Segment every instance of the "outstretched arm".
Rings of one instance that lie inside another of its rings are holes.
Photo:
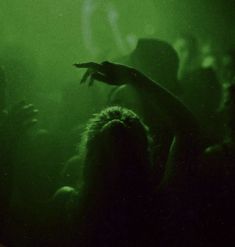
[[[79,68],[87,68],[88,70],[82,80],[84,82],[89,79],[90,84],[94,80],[101,81],[113,85],[130,84],[139,94],[144,104],[159,108],[164,112],[164,116],[168,124],[175,133],[175,137],[170,150],[169,153],[166,171],[162,184],[166,184],[171,180],[173,176],[182,179],[182,174],[185,178],[193,169],[199,152],[198,143],[198,139],[199,133],[195,118],[187,108],[182,104],[178,98],[173,95],[164,88],[154,81],[145,76],[145,75],[137,70],[120,64],[116,64],[108,62],[101,63],[103,64],[91,63],[76,64],[75,66]]]

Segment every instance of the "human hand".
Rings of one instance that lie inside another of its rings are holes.
[[[93,84],[94,80],[97,80],[106,83],[110,85],[114,85],[118,86],[123,84],[132,82],[138,71],[130,67],[123,65],[109,62],[105,61],[100,64],[98,63],[90,62],[86,63],[74,64],[75,67],[80,68],[86,68],[87,70],[82,79],[81,82],[82,83],[88,82],[89,86]]]
[[[38,121],[35,117],[37,115],[38,111],[32,104],[27,104],[23,101],[14,106],[11,110],[7,112],[7,111],[2,112],[0,127],[1,127],[1,135],[4,135],[9,138],[12,137],[16,137],[22,134],[26,131]]]

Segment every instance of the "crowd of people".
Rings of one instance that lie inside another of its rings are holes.
[[[32,97],[32,102],[21,101],[14,105],[9,99],[9,94],[13,98],[11,77],[3,64],[0,73],[0,218],[0,245],[9,246],[166,246],[230,246],[235,245],[234,209],[235,144],[235,50],[203,53],[195,37],[188,34],[179,37],[173,45],[161,40],[147,38],[139,39],[136,48],[127,56],[114,61],[76,63],[71,69],[85,71],[84,76],[74,84],[64,89],[60,105],[55,111],[58,115],[49,127],[40,125],[40,108],[36,110]],[[85,86],[87,94],[81,93]]]

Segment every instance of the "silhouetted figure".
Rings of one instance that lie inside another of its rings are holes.
[[[91,119],[84,134],[80,149],[80,156],[84,160],[83,169],[83,185],[79,191],[70,187],[61,188],[55,195],[52,211],[54,215],[51,220],[54,231],[48,237],[48,245],[73,246],[79,245],[86,246],[151,246],[157,243],[159,236],[159,230],[156,218],[158,211],[155,186],[151,178],[151,160],[148,130],[136,114],[126,108],[112,107],[106,109]],[[169,154],[169,159],[166,173],[162,182],[162,188],[174,186],[180,181],[180,189],[185,182],[190,180],[195,168],[190,157],[195,161],[197,141],[197,128],[193,118],[186,108],[172,95],[160,86],[146,77],[137,70],[121,65],[106,62],[101,64],[91,63],[76,65],[80,68],[89,68],[89,73],[84,76],[115,85],[120,85],[125,82],[133,86],[140,94],[141,99],[146,101],[146,105],[153,101],[162,106],[176,135]],[[182,246],[188,242],[188,236],[181,241]]]
[[[35,115],[37,112],[32,104],[25,104],[25,102],[21,102],[8,111],[5,111],[0,121],[0,158],[1,162],[0,167],[0,228],[0,241],[8,245],[10,230],[9,232],[8,226],[12,219],[11,208],[11,202],[14,190],[15,162],[15,158],[17,154],[18,145],[20,144],[20,140],[25,138],[25,134],[28,129],[36,123]]]
[[[198,193],[200,193],[201,213],[201,232],[203,246],[228,245],[234,242],[234,236],[235,230],[233,226],[234,216],[233,210],[235,205],[234,194],[234,178],[235,172],[234,165],[235,161],[234,134],[234,102],[234,85],[232,85],[228,91],[226,102],[223,109],[225,113],[227,121],[226,120],[227,133],[222,142],[211,146],[205,149],[204,155],[202,159],[200,173],[200,179],[198,182]]]
[[[182,33],[176,40],[173,45],[173,46],[177,52],[178,56],[179,56],[180,62],[178,74],[180,79],[181,79],[186,75],[191,72],[198,69],[200,66],[200,61],[199,46],[197,38],[193,35],[189,33]]]
[[[184,93],[182,97],[183,101],[195,115],[203,130],[207,140],[209,143],[213,143],[214,140],[218,140],[220,138],[219,131],[219,126],[217,126],[217,112],[221,103],[222,97],[222,88],[213,69],[209,68],[205,69],[201,68],[190,73],[186,75],[181,81],[182,88]]]

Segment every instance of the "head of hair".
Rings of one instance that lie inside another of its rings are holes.
[[[121,190],[129,190],[138,191],[139,187],[147,183],[150,166],[149,157],[149,145],[148,132],[146,127],[135,113],[127,109],[119,107],[109,107],[93,117],[88,123],[85,131],[83,135],[80,147],[80,153],[83,158],[84,167],[83,168],[84,184],[97,189],[100,188],[112,189],[117,187]]]

